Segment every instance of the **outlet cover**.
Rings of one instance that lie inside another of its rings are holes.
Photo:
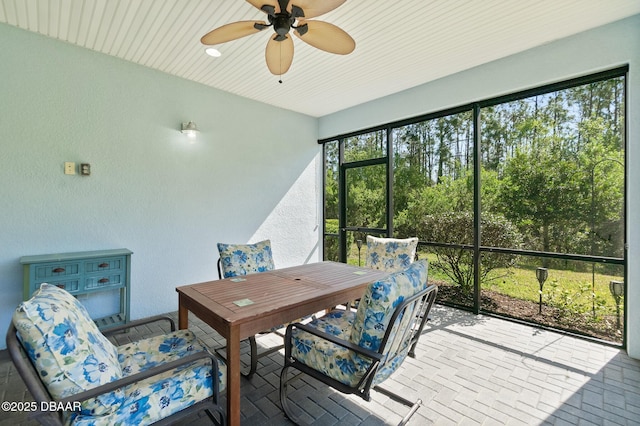
[[[75,163],[73,162],[65,162],[64,165],[64,173],[67,175],[75,175]]]

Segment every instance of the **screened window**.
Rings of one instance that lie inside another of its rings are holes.
[[[439,112],[326,141],[325,199],[325,250],[342,261],[361,262],[361,243],[369,234],[419,238],[419,256],[430,260],[429,279],[439,285],[438,302],[483,312],[494,313],[624,345],[624,296],[612,296],[613,283],[624,283],[626,272],[625,227],[625,175],[626,153],[625,128],[625,82],[626,67]]]

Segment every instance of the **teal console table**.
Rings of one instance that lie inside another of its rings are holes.
[[[28,256],[21,257],[20,262],[23,266],[23,296],[25,301],[39,288],[42,283],[48,283],[64,289],[79,299],[85,306],[99,328],[106,328],[128,322],[130,318],[130,277],[131,251],[127,249],[107,250]]]

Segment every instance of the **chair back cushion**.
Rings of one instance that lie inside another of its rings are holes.
[[[370,268],[388,271],[389,272],[397,272],[406,269],[414,260],[417,248],[418,238],[414,237],[405,239],[383,238],[374,237],[369,235],[367,237],[367,255],[365,261],[365,265]]]
[[[368,349],[379,352],[387,329],[392,326],[388,342],[393,342],[384,348],[383,354],[395,353],[400,345],[404,345],[399,351],[402,355],[393,359],[383,358],[374,382],[379,383],[391,374],[400,364],[408,352],[409,348],[410,333],[406,333],[407,339],[394,339],[396,332],[404,332],[412,320],[412,315],[406,315],[398,319],[394,325],[389,323],[396,308],[406,299],[425,289],[427,285],[428,264],[426,260],[421,260],[411,264],[406,270],[394,273],[383,279],[373,283],[368,286],[359,304],[350,338],[351,342]],[[384,377],[379,374],[384,373]]]
[[[266,240],[253,244],[232,244],[218,243],[217,245],[220,256],[223,278],[226,278],[273,270],[274,266],[270,240]]]
[[[43,283],[30,299],[20,304],[13,315],[13,322],[32,362],[46,387],[53,398],[60,399],[117,380],[123,376],[116,347],[101,333],[82,304],[74,297],[64,290],[52,285]],[[121,390],[82,403],[82,411],[96,415],[107,414],[117,409],[122,402],[124,394]]]

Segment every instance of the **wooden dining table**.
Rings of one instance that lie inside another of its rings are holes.
[[[361,297],[367,285],[386,276],[386,272],[334,262],[327,261],[268,271],[249,275],[176,287],[179,297],[179,329],[188,329],[188,312],[191,312],[214,329],[227,341],[227,390],[226,395],[228,424],[234,426],[240,425],[240,389],[241,385],[240,362],[240,341],[276,326],[287,323],[323,310]]]

